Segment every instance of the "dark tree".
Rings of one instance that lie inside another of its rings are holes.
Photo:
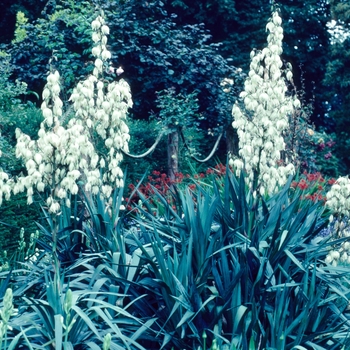
[[[334,123],[334,130],[336,134],[336,151],[337,155],[341,160],[343,167],[342,171],[345,175],[350,167],[350,157],[349,153],[350,141],[350,126],[349,121],[350,99],[350,3],[345,1],[331,0],[332,18],[335,22],[335,26],[332,30],[333,35],[329,58],[326,68],[326,74],[324,82],[329,91],[327,100],[329,101],[329,115]]]

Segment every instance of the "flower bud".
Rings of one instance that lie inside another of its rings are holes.
[[[99,22],[96,18],[96,20],[94,20],[91,24],[92,29],[94,30],[98,30],[101,26],[100,20]]]
[[[109,27],[107,25],[103,25],[101,29],[102,33],[106,35],[110,34],[109,33]]]
[[[101,56],[103,60],[107,60],[111,58],[111,54],[110,51],[106,50],[104,50],[101,55]]]

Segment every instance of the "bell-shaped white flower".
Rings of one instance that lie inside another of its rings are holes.
[[[244,85],[244,91],[240,94],[243,104],[235,103],[232,112],[234,119],[232,126],[237,129],[239,140],[239,154],[243,160],[236,160],[231,162],[238,174],[241,170],[243,163],[248,175],[248,181],[250,186],[257,181],[261,194],[267,192],[271,194],[287,181],[288,175],[294,173],[294,166],[290,164],[280,165],[281,152],[285,151],[285,143],[282,136],[288,128],[288,119],[294,108],[299,108],[298,100],[294,100],[294,106],[290,97],[286,95],[287,87],[281,71],[282,63],[281,59],[283,30],[281,26],[282,20],[276,11],[266,27],[269,32],[267,46],[260,52],[254,50],[251,54],[250,70]],[[287,77],[290,78],[290,69]]]

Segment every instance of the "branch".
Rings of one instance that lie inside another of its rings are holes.
[[[151,147],[149,150],[142,154],[138,155],[134,155],[127,152],[123,150],[121,151],[127,156],[133,158],[142,158],[146,156],[152,152],[156,147],[160,141],[163,135],[164,135],[164,131],[162,131],[158,136],[155,142]]]
[[[186,141],[182,130],[181,129],[180,133],[185,146],[190,153],[190,157],[191,157],[197,161],[203,163],[208,161],[215,153],[217,147],[220,141],[222,136],[223,136],[223,132],[219,135],[217,140],[216,141],[212,150],[208,156],[204,159],[199,159],[192,155],[191,156],[191,152],[189,146],[188,146]]]

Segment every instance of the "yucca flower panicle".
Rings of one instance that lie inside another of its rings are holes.
[[[294,174],[295,168],[290,159],[282,159],[282,154],[285,150],[284,133],[288,130],[290,117],[295,109],[300,107],[300,102],[296,97],[289,95],[286,80],[292,80],[292,73],[290,69],[283,70],[283,63],[281,59],[283,34],[282,20],[278,12],[274,12],[266,28],[269,33],[267,39],[267,46],[262,51],[252,50],[251,55],[250,71],[244,85],[244,90],[240,95],[240,102],[235,103],[232,112],[234,120],[232,124],[237,131],[239,142],[239,153],[235,160],[232,156],[230,162],[238,175],[243,168],[248,175],[246,181],[253,190],[259,189],[261,194],[267,193],[272,194],[285,184],[289,175]]]
[[[123,158],[121,150],[128,151],[128,142],[130,138],[129,129],[126,123],[126,118],[128,110],[132,106],[132,102],[130,88],[126,81],[122,79],[116,81],[110,82],[103,78],[104,72],[111,66],[109,62],[111,54],[107,47],[107,37],[109,30],[102,16],[98,16],[92,23],[92,38],[95,45],[92,50],[92,53],[95,58],[93,74],[83,81],[78,84],[70,98],[73,103],[73,107],[75,111],[76,118],[71,121],[72,124],[82,120],[89,129],[93,128],[102,139],[107,150],[107,155],[106,159],[99,159],[95,156],[93,161],[101,168],[105,169],[102,178],[102,182],[100,188],[106,197],[110,197],[114,187],[123,187],[123,172],[119,165]],[[96,185],[87,183],[88,189],[97,190]],[[86,174],[88,178],[93,177],[97,174]]]
[[[120,167],[122,159],[122,150],[128,151],[129,131],[126,122],[127,111],[132,105],[131,95],[129,85],[122,79],[112,82],[104,78],[105,67],[110,67],[111,52],[107,49],[107,37],[109,30],[102,16],[98,16],[92,23],[92,40],[94,44],[92,52],[95,59],[93,73],[83,81],[78,83],[69,100],[73,105],[74,117],[70,119],[66,126],[62,125],[63,111],[63,103],[60,98],[60,73],[56,70],[52,70],[47,77],[47,81],[42,94],[43,101],[41,107],[43,118],[38,134],[38,140],[33,140],[20,130],[16,130],[17,143],[16,148],[16,157],[23,159],[26,169],[26,174],[19,176],[16,180],[11,182],[6,175],[0,175],[0,202],[4,192],[6,199],[12,191],[16,193],[26,191],[28,204],[33,203],[33,196],[35,191],[48,193],[46,204],[50,213],[59,215],[62,203],[70,207],[70,196],[78,193],[78,182],[83,183],[85,190],[93,194],[100,194],[109,200],[114,189],[123,186],[123,172]],[[94,140],[97,135],[102,139],[106,148],[106,156],[102,157],[98,154]]]

